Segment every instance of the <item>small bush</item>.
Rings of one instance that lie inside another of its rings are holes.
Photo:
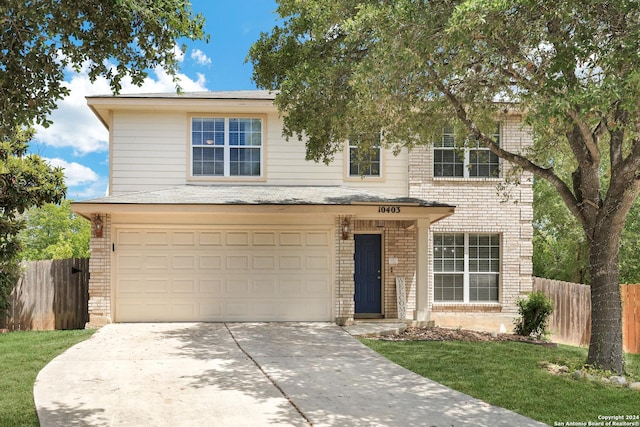
[[[524,336],[531,336],[540,339],[548,334],[548,319],[553,311],[553,304],[545,294],[541,291],[537,291],[528,295],[528,297],[517,301],[520,317],[515,320],[515,325],[514,332],[519,335]]]

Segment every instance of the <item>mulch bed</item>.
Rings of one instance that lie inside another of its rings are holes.
[[[505,333],[497,333],[484,332],[462,329],[454,329],[438,327],[409,327],[401,334],[381,336],[377,339],[391,341],[406,341],[410,340],[417,341],[453,341],[476,342],[496,342],[515,341],[553,347],[557,347],[557,344],[533,339],[529,337]]]

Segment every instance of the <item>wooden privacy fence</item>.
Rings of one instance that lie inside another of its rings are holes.
[[[589,286],[578,284],[546,279],[534,278],[533,283],[533,291],[541,290],[553,301],[554,311],[549,320],[549,327],[554,341],[571,345],[588,345],[590,341],[591,327],[591,299]],[[621,285],[623,325],[623,344],[625,352],[640,354],[640,285]]]
[[[624,348],[626,352],[631,353],[640,354],[640,283],[633,285],[621,285],[621,293],[623,304],[623,338]]]
[[[10,297],[11,306],[4,318],[0,319],[0,328],[5,328],[11,330],[42,330],[65,329],[83,329],[88,319],[88,302],[89,258],[75,258],[73,259],[26,262],[22,264],[24,271]]]
[[[571,345],[589,345],[591,330],[591,299],[589,286],[554,280],[538,278],[533,279],[533,291],[542,291],[552,300],[554,309],[549,321],[549,327],[554,341]]]

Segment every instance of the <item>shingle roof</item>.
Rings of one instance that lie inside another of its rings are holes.
[[[87,204],[145,204],[168,205],[195,205],[199,204],[216,205],[350,205],[367,203],[411,205],[425,207],[453,207],[449,205],[410,197],[399,197],[352,188],[333,186],[273,186],[265,185],[261,186],[249,185],[185,185],[152,191],[123,194],[88,200],[80,203]]]

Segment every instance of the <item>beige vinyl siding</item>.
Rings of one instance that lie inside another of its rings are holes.
[[[305,160],[306,150],[304,143],[293,138],[288,141],[281,135],[282,127],[282,120],[275,114],[270,114],[268,118],[267,163],[267,183],[271,185],[342,185],[357,188],[363,188],[395,195],[407,195],[408,184],[407,153],[404,149],[399,156],[395,157],[389,149],[383,155],[383,179],[347,179],[343,149],[336,154],[334,160],[328,165]]]
[[[158,112],[115,111],[113,115],[111,151],[111,194],[153,190],[186,183],[186,152],[184,143],[187,133],[185,113]]]
[[[119,110],[113,113],[111,157],[111,194],[154,190],[189,183],[190,166],[189,161],[189,125],[190,117],[201,115],[222,114],[218,112],[182,112]],[[383,155],[383,179],[348,179],[343,151],[337,152],[334,161],[328,165],[305,160],[305,144],[294,138],[288,141],[282,135],[282,122],[275,110],[266,115],[266,134],[264,140],[264,179],[260,180],[206,179],[198,178],[197,183],[218,182],[254,185],[341,185],[378,191],[393,195],[406,196],[408,187],[407,153],[405,149],[397,158],[389,149]],[[247,110],[242,116],[252,115],[252,110]],[[264,113],[256,113],[256,117],[264,117]]]

